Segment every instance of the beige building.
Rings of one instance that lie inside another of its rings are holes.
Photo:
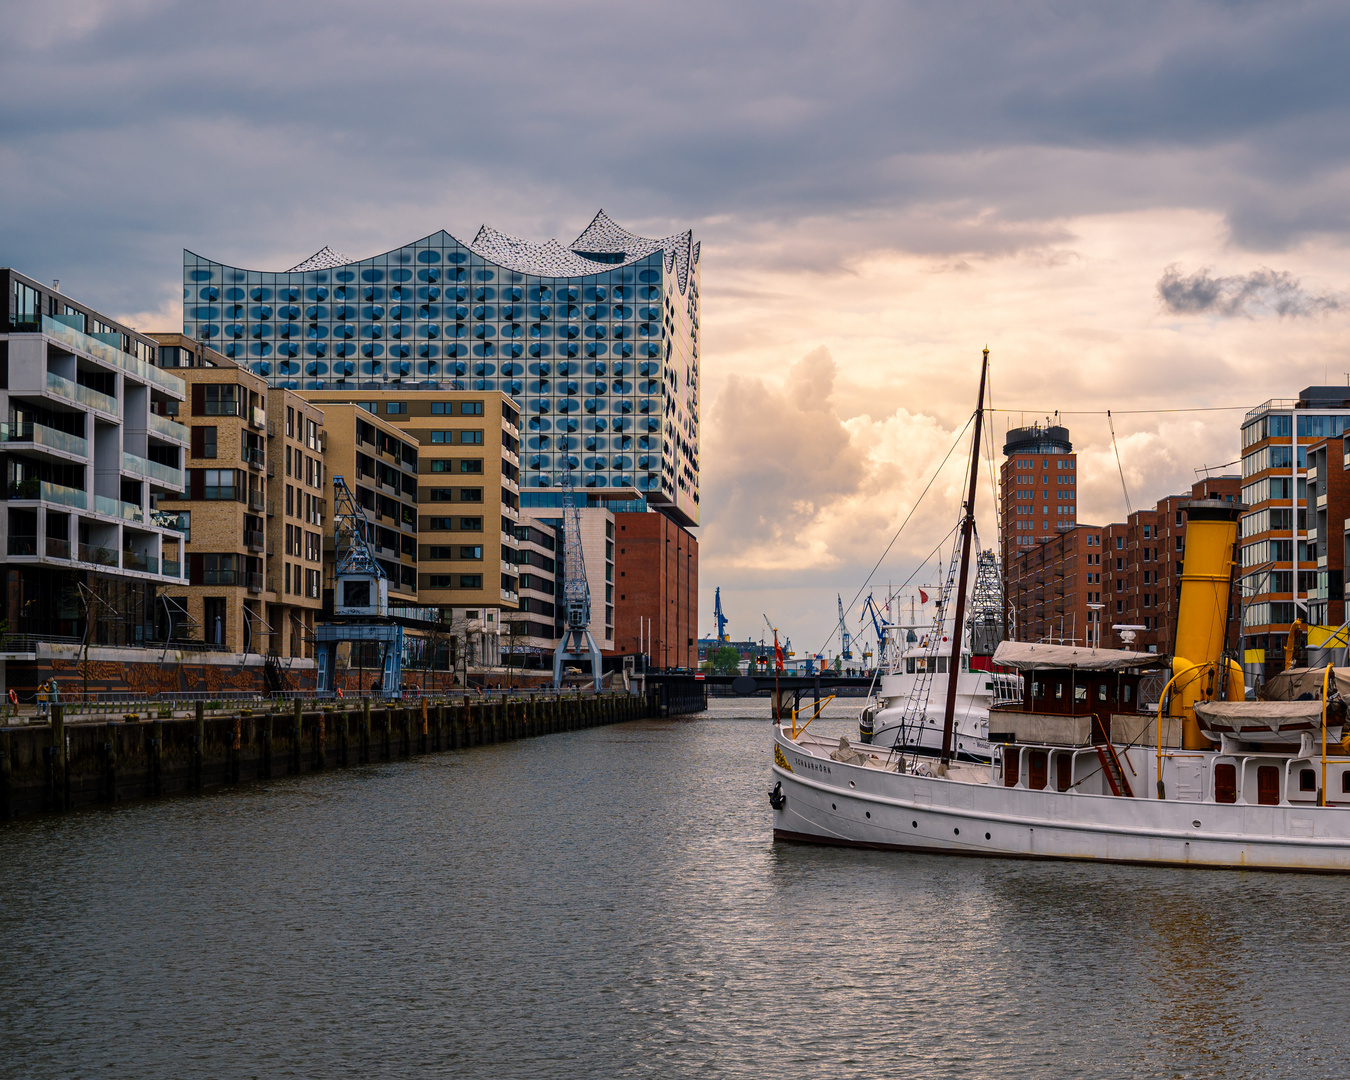
[[[315,621],[322,604],[323,557],[327,510],[324,498],[323,413],[292,392],[268,386],[265,380],[216,352],[177,334],[158,334],[161,367],[170,368],[187,383],[188,397],[185,420],[190,432],[186,490],[179,500],[161,499],[161,510],[175,515],[187,541],[187,587],[164,590],[186,616],[183,637],[199,638],[230,652],[272,654],[286,658],[312,660]]]
[[[474,662],[493,667],[499,662],[503,625],[519,605],[516,530],[520,521],[519,460],[519,412],[513,400],[502,392],[421,390],[301,391],[307,399],[325,410],[333,430],[334,405],[345,403],[374,428],[395,431],[411,444],[412,478],[404,476],[402,494],[414,501],[415,527],[402,538],[414,542],[415,602],[425,615],[430,614],[476,641]],[[330,441],[329,467],[336,472],[333,445]],[[404,473],[408,473],[408,450],[400,460]],[[408,573],[409,562],[405,560],[399,574]],[[393,498],[392,488],[385,487],[384,497]]]

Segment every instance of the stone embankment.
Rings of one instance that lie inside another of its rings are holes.
[[[645,718],[662,712],[658,696],[569,694],[490,699],[422,700],[413,704],[341,701],[318,708],[297,700],[289,710],[278,712],[242,710],[211,715],[197,702],[194,717],[144,720],[134,714],[112,722],[66,722],[61,705],[54,708],[50,723],[0,727],[0,820],[33,813],[189,792],[199,793],[213,787],[392,760]]]

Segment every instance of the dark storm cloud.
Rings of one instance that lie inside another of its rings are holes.
[[[105,304],[144,309],[150,284],[173,280],[181,246],[239,263],[284,267],[326,243],[354,255],[371,254],[443,226],[467,238],[482,221],[535,238],[572,236],[599,206],[649,234],[695,225],[711,248],[754,247],[764,234],[797,232],[815,262],[829,266],[859,250],[893,248],[939,254],[992,253],[1045,242],[1065,216],[1168,205],[1214,209],[1251,241],[1274,248],[1311,233],[1346,231],[1338,171],[1345,164],[1350,71],[1337,54],[1350,26],[1344,5],[1138,4],[552,4],[174,2],[170,0],[11,5],[6,14],[7,56],[0,74],[0,232],[4,260],[100,293]]]
[[[1206,268],[1185,277],[1175,266],[1168,266],[1158,283],[1158,294],[1167,310],[1176,314],[1213,314],[1228,317],[1273,313],[1281,316],[1304,317],[1342,309],[1346,299],[1330,294],[1317,294],[1304,289],[1300,281],[1288,272],[1261,268],[1247,274],[1215,277]]]

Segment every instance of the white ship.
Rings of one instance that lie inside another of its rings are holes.
[[[828,739],[795,727],[774,726],[774,787],[770,793],[775,839],[956,854],[1350,873],[1350,747],[1342,741],[1346,709],[1332,669],[1291,675],[1275,688],[1285,700],[1246,700],[1241,665],[1224,655],[1238,509],[1234,503],[1196,500],[1187,505],[1188,523],[1176,636],[1169,678],[1156,711],[1139,708],[1138,684],[1143,673],[1170,660],[1156,655],[1074,646],[1004,642],[993,661],[1021,674],[1020,701],[994,705],[989,720],[993,755],[988,764],[955,761],[955,694],[948,695],[939,761],[883,747]],[[964,525],[965,543],[971,538],[975,484],[973,469]],[[974,462],[978,462],[980,419],[976,414]],[[963,597],[959,595],[954,623],[963,623]]]

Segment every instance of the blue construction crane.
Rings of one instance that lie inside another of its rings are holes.
[[[716,623],[716,639],[719,644],[729,641],[729,637],[726,633],[726,628],[728,621],[723,612],[720,597],[720,586],[715,591],[714,616]]]
[[[875,603],[874,596],[870,592],[864,601],[862,618],[864,622],[870,616],[878,643],[877,666],[884,666],[886,661],[887,641],[885,623]]]
[[[852,660],[851,643],[851,636],[847,629],[844,609],[842,603],[842,597],[837,594],[839,625],[839,629],[841,640],[841,654],[843,660]]]

